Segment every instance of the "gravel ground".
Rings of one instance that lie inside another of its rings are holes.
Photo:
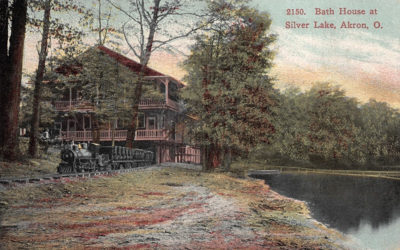
[[[343,235],[326,227],[310,217],[307,207],[301,202],[284,197],[272,191],[261,181],[246,179],[239,179],[220,173],[202,173],[195,169],[199,167],[179,164],[173,167],[161,166],[138,171],[128,174],[96,178],[80,181],[73,180],[36,186],[25,186],[0,191],[0,245],[5,249],[48,249],[52,248],[75,249],[214,249],[352,249],[356,246]]]

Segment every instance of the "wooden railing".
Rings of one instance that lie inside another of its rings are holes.
[[[70,141],[91,141],[93,140],[92,131],[62,131],[61,134],[63,140]],[[126,140],[127,134],[127,130],[115,130],[114,133],[114,140],[117,141],[121,141]],[[112,139],[112,130],[100,130],[100,141],[111,141]]]
[[[166,101],[167,106],[177,111],[181,110],[180,109],[179,104],[176,102],[170,99],[167,99],[167,103]]]
[[[161,100],[147,99],[142,99],[139,103],[139,107],[157,107],[166,105],[165,100]]]
[[[185,146],[187,147],[182,147],[178,148],[175,154],[175,162],[187,163],[191,163],[200,164],[201,162],[201,156],[200,149],[198,148],[193,147],[189,146]]]
[[[135,134],[135,140],[168,140],[168,131],[164,129],[158,129],[156,130],[137,130]]]
[[[167,129],[158,129],[156,130],[137,130],[135,134],[135,140],[142,141],[150,140],[151,141],[174,141],[180,143],[182,142],[182,138],[177,136],[175,138],[171,138]],[[92,131],[90,130],[88,131],[62,131],[61,134],[63,140],[68,141],[93,141]],[[127,136],[127,130],[114,130],[114,136],[112,136],[112,130],[100,130],[100,141],[111,141],[113,137],[115,141],[122,141],[126,140]]]
[[[59,111],[67,111],[75,109],[84,110],[93,110],[94,108],[92,104],[90,102],[86,101],[79,101],[76,100],[72,101],[54,101],[53,104],[56,110]]]
[[[165,100],[160,100],[146,99],[142,99],[139,103],[139,108],[141,109],[160,108],[164,108],[168,107],[177,111],[181,110],[180,109],[179,104],[169,99]]]
[[[92,110],[95,108],[94,107],[90,102],[86,101],[80,101],[75,100],[71,101],[54,101],[53,104],[56,110],[59,111],[68,111],[76,109],[77,110]],[[179,104],[169,99],[167,101],[163,100],[144,99],[139,102],[139,109],[145,109],[164,108],[168,107],[177,111],[181,110],[180,109]]]

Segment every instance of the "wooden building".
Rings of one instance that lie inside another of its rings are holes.
[[[156,99],[148,98],[141,98],[139,105],[138,127],[135,134],[136,145],[140,148],[154,151],[156,154],[156,163],[168,162],[187,162],[200,163],[200,150],[186,144],[184,120],[189,118],[182,114],[182,104],[180,104],[177,93],[184,85],[176,79],[170,76],[161,73],[146,66],[144,73],[144,78],[154,82],[161,97]],[[93,139],[92,132],[92,115],[96,110],[95,105],[85,99],[81,94],[82,86],[78,85],[65,89],[63,96],[58,100],[54,100],[53,104],[59,115],[54,128],[59,131],[61,139],[65,142],[91,142]],[[109,121],[102,124],[100,130],[100,143],[110,145],[112,141],[120,145],[124,145],[127,137],[127,123],[118,121]],[[95,52],[112,59],[113,62],[136,74],[140,71],[142,65],[126,57],[103,46],[99,46],[91,49]],[[59,68],[55,71],[61,74],[66,74],[65,69]],[[75,73],[79,75],[80,67],[74,67],[77,68]]]

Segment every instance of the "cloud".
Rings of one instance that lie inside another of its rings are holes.
[[[344,31],[339,34],[327,32],[322,35],[322,33],[302,33],[277,27],[273,31],[279,34],[278,46],[277,47],[278,53],[275,61],[276,65],[274,71],[281,83],[279,84],[292,84],[303,87],[310,87],[312,82],[321,81],[330,81],[343,85],[349,95],[357,97],[366,102],[369,98],[375,98],[381,101],[387,101],[400,108],[400,59],[399,40],[365,32]]]

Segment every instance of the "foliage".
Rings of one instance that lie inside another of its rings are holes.
[[[188,73],[186,80],[188,84],[183,96],[188,105],[188,113],[195,114],[199,118],[192,128],[195,141],[199,144],[214,151],[221,151],[229,157],[231,152],[247,151],[260,142],[268,142],[275,129],[272,123],[273,112],[272,108],[275,104],[274,91],[272,87],[272,80],[266,75],[272,63],[273,53],[268,47],[275,41],[275,36],[268,33],[271,21],[268,15],[242,5],[230,5],[226,2],[219,1],[219,8],[212,3],[210,7],[219,15],[219,19],[209,31],[198,37],[189,57],[184,63]],[[214,166],[219,164],[215,158],[220,158],[214,156]]]
[[[270,160],[275,158],[276,163],[286,164],[301,163],[305,164],[310,163],[316,164],[320,167],[353,168],[362,167],[371,167],[379,165],[398,164],[400,157],[400,114],[397,110],[390,107],[385,103],[372,100],[364,104],[360,104],[353,98],[347,97],[342,89],[327,83],[317,83],[310,90],[302,92],[297,89],[289,89],[283,92],[280,97],[276,127],[276,133],[270,145],[259,145],[252,155],[260,159]]]
[[[363,157],[363,163],[369,163],[374,162],[382,164],[391,164],[398,163],[400,159],[400,114],[397,110],[390,107],[387,103],[370,100],[369,102],[363,105],[360,109],[360,124],[361,132],[358,141],[360,148],[360,153]]]
[[[55,39],[57,46],[61,49],[57,52],[68,54],[77,46],[70,46],[72,45],[81,44],[85,33],[83,29],[70,20],[71,14],[80,20],[77,24],[84,26],[88,25],[93,16],[92,10],[87,8],[77,0],[52,0],[51,8],[52,16],[50,20],[50,29],[49,33],[50,39]],[[33,0],[29,0],[29,10],[27,22],[28,26],[28,32],[33,33],[41,32],[44,22],[42,18],[43,16],[44,6],[43,1]]]
[[[82,94],[84,99],[90,101],[96,105],[96,114],[104,120],[110,120],[119,119],[129,122],[131,118],[131,113],[129,112],[132,108],[133,104],[133,87],[138,77],[137,74],[108,56],[96,48],[91,48],[80,56],[78,57],[79,62],[82,66],[82,72],[76,76],[78,82],[82,87]],[[144,92],[151,96],[150,92],[156,96],[161,95],[154,90],[152,83],[144,84]]]
[[[52,127],[55,119],[57,115],[57,113],[53,106],[51,102],[56,98],[57,94],[57,90],[55,84],[49,81],[50,76],[48,75],[45,80],[45,82],[42,87],[42,93],[40,107],[40,126],[42,129],[45,128]],[[29,127],[31,121],[32,111],[33,93],[33,89],[29,86],[22,86],[21,93],[21,110],[19,120],[19,126],[25,128]]]

